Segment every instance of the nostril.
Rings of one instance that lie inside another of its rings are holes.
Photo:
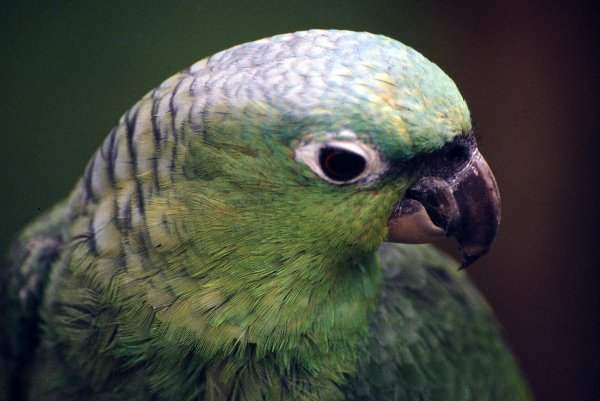
[[[428,174],[435,175],[442,177],[447,177],[451,176],[463,168],[471,158],[476,148],[476,144],[473,137],[462,137],[461,135],[438,151],[429,155],[428,159],[429,169]]]
[[[455,138],[440,149],[430,153],[422,155],[414,159],[415,173],[416,177],[424,177],[429,176],[443,178],[449,178],[455,175],[465,167],[472,158],[477,149],[477,142],[472,134],[467,136],[459,136]]]
[[[468,161],[471,156],[471,147],[466,144],[461,143],[457,143],[452,146],[445,152],[444,157],[446,163],[448,167],[453,167],[457,168],[464,164]]]

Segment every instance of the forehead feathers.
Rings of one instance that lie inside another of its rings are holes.
[[[384,36],[346,31],[313,30],[276,36],[240,45],[218,53],[193,65],[187,72],[195,76],[191,91],[203,94],[196,100],[201,108],[208,104],[214,113],[247,120],[266,126],[287,127],[276,132],[286,141],[308,137],[315,138],[344,130],[355,132],[364,141],[374,143],[387,158],[408,158],[417,153],[437,149],[452,138],[470,129],[470,118],[467,106],[452,80],[438,67],[411,48]],[[211,118],[203,115],[204,125],[210,125]],[[216,125],[219,118],[211,121]]]

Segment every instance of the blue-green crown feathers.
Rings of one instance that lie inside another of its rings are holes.
[[[438,67],[413,49],[395,40],[379,35],[346,31],[324,30],[312,30],[276,36],[240,45],[221,52],[192,66],[188,71],[198,77],[191,88],[201,90],[210,87],[210,94],[204,99],[216,113],[213,120],[205,115],[199,126],[219,119],[218,110],[225,110],[231,116],[237,113],[246,116],[242,121],[253,121],[275,129],[285,127],[280,136],[287,139],[299,139],[303,136],[325,134],[349,128],[367,141],[375,143],[386,157],[403,159],[419,153],[437,149],[453,137],[470,130],[470,118],[467,106],[453,81]]]

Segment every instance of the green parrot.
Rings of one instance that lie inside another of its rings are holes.
[[[314,30],[280,35],[236,46],[200,61],[163,82],[124,114],[97,150],[70,196],[24,230],[13,245],[10,265],[1,271],[0,399],[5,400],[70,400],[323,401],[346,400],[497,401],[530,400],[529,392],[488,305],[460,271],[458,263],[426,244],[450,235],[459,242],[464,267],[485,253],[493,242],[500,220],[500,198],[494,176],[477,147],[467,106],[453,81],[438,67],[411,48],[384,36],[346,31]]]

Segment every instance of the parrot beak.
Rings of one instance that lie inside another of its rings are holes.
[[[466,160],[452,165],[452,159],[448,157],[448,151],[442,151],[432,154],[427,164],[434,167],[424,169],[417,180],[407,191],[404,198],[396,204],[388,223],[388,241],[402,243],[429,243],[447,237],[454,237],[459,243],[462,260],[462,268],[467,267],[488,251],[495,238],[499,225],[501,212],[499,190],[494,176],[489,166],[477,148],[474,139],[463,145],[463,153],[467,155]]]

